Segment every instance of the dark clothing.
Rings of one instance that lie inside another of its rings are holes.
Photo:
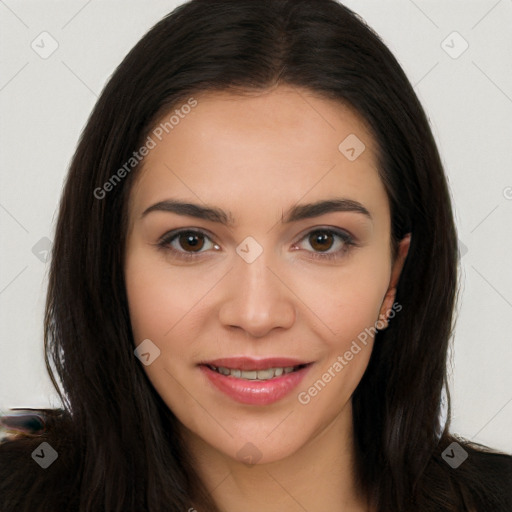
[[[15,418],[3,417],[11,425],[10,436],[0,443],[0,512],[77,512],[79,507],[81,464],[80,447],[73,435],[71,420],[59,410],[39,410],[39,415],[34,415],[37,411],[31,410],[24,418],[19,416]],[[504,454],[483,451],[461,441],[459,449],[462,445],[468,456],[458,467],[453,467],[456,453],[449,450],[447,458],[434,457],[425,474],[423,487],[424,507],[414,507],[414,512],[512,512],[512,456]]]

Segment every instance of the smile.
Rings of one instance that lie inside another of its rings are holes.
[[[301,369],[307,365],[302,365],[272,368],[261,370],[250,370],[252,371],[238,369],[234,369],[223,367],[216,367],[211,365],[207,365],[213,370],[223,375],[249,380],[255,380],[264,381],[279,377],[284,374],[288,374]]]
[[[206,383],[215,394],[221,393],[220,397],[224,396],[239,403],[251,405],[270,405],[288,396],[299,384],[315,363],[305,363],[292,358],[278,358],[256,359],[244,357],[233,357],[200,363],[199,368],[206,379]]]

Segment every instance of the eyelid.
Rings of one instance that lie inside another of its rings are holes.
[[[339,238],[343,241],[344,247],[334,253],[328,252],[305,251],[311,254],[311,257],[323,260],[342,258],[353,246],[358,246],[357,239],[348,231],[342,228],[327,226],[315,226],[302,232],[293,244],[294,246],[311,234],[317,232],[326,232],[331,233]],[[219,244],[214,240],[209,231],[203,228],[177,228],[166,233],[160,238],[156,244],[158,248],[171,253],[178,259],[196,260],[202,257],[201,255],[207,251],[192,252],[182,251],[170,247],[170,243],[177,239],[182,233],[195,233],[203,236],[211,241],[215,246],[219,247]]]
[[[359,244],[355,236],[354,236],[348,231],[342,228],[326,226],[314,226],[316,227],[310,228],[301,234],[298,239],[293,245],[295,245],[306,238],[313,233],[318,232],[325,232],[333,234],[342,240],[343,244],[342,248],[334,252],[324,252],[306,251],[311,259],[317,259],[321,261],[336,260],[341,260],[350,252],[353,247],[358,247]]]
[[[315,232],[320,231],[331,232],[341,237],[345,237],[355,242],[357,239],[351,232],[346,229],[333,226],[325,225],[321,225],[319,226],[309,227],[302,232],[297,238],[295,243],[296,243],[304,238],[308,235]]]
[[[155,245],[160,249],[173,253],[178,258],[200,258],[203,251],[195,253],[192,252],[180,251],[170,247],[171,242],[178,238],[182,233],[194,233],[203,236],[211,241],[213,245],[218,245],[213,239],[210,233],[206,230],[202,228],[177,228],[166,233],[161,237],[159,239]]]

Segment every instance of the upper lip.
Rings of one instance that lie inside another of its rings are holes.
[[[237,369],[245,371],[258,370],[263,370],[271,368],[283,368],[309,364],[309,362],[287,357],[275,357],[258,359],[247,357],[231,357],[227,358],[222,358],[201,362],[200,365],[206,365],[231,369]]]

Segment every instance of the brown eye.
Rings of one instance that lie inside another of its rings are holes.
[[[335,229],[326,229],[316,229],[309,232],[301,239],[310,249],[306,248],[306,252],[309,253],[309,257],[320,260],[333,260],[342,258],[349,253],[351,248],[357,246],[355,239],[347,232]]]
[[[328,231],[316,231],[309,234],[309,242],[312,248],[316,251],[324,251],[328,250],[333,246],[334,240],[333,233]]]
[[[177,236],[179,243],[180,247],[186,251],[194,252],[199,251],[203,248],[204,244],[204,236],[200,233],[195,232],[191,231],[184,231]]]
[[[184,230],[171,232],[164,235],[156,245],[174,258],[179,258],[192,261],[195,258],[199,258],[210,249],[214,251],[220,251],[220,247],[212,241],[209,235],[201,231],[186,229]]]

